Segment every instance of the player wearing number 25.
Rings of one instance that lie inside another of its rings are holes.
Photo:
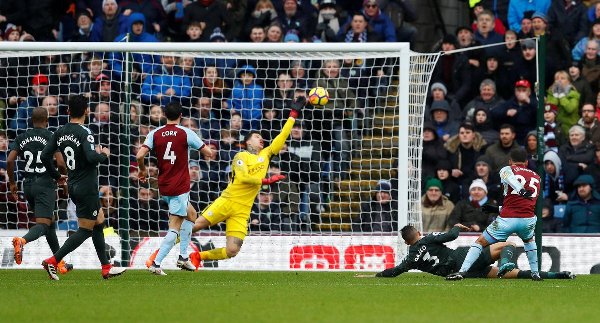
[[[524,247],[530,266],[532,279],[537,281],[542,280],[538,271],[537,248],[534,239],[534,231],[536,224],[535,207],[540,191],[540,177],[534,172],[527,168],[527,154],[524,149],[510,151],[509,164],[500,170],[500,175],[504,188],[504,202],[499,215],[486,229],[478,239],[472,244],[459,272],[447,276],[447,280],[460,280],[478,258],[484,248],[488,245],[506,241],[511,234],[515,233],[524,241]],[[515,268],[516,264],[509,262],[500,265],[498,276],[501,277]],[[484,212],[497,212],[499,208],[491,205],[483,205]]]

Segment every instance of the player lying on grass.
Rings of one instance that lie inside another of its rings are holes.
[[[56,204],[56,191],[57,183],[47,172],[39,157],[46,144],[52,137],[52,133],[47,129],[48,123],[48,111],[44,108],[38,107],[33,110],[31,119],[34,127],[17,137],[7,159],[7,172],[9,179],[9,185],[11,193],[17,200],[17,185],[15,181],[15,161],[19,157],[25,161],[23,191],[29,207],[34,213],[36,224],[29,229],[23,237],[14,237],[12,241],[14,250],[14,259],[16,264],[21,265],[25,245],[44,236],[52,252],[56,253],[60,247],[56,233],[54,220],[53,216]],[[54,156],[57,166],[63,174],[67,171],[61,154],[56,152]],[[58,263],[58,272],[64,274],[73,269],[72,264],[66,264],[63,260]],[[63,184],[67,176],[63,176],[58,180]]]
[[[457,223],[449,232],[440,234],[430,234],[424,236],[412,226],[408,225],[401,229],[402,236],[409,248],[409,253],[398,266],[387,269],[374,275],[357,275],[357,277],[396,277],[412,269],[416,269],[435,275],[444,277],[458,269],[465,258],[468,251],[466,248],[450,249],[444,243],[455,240],[458,236],[460,231],[471,231],[468,227]],[[485,248],[480,256],[463,278],[498,278],[498,268],[492,265],[500,258],[502,263],[511,261],[515,252],[515,245],[510,242],[501,242]],[[576,277],[569,272],[564,270],[563,272],[541,272],[542,277],[550,279],[572,279]],[[514,269],[504,275],[503,278],[531,279],[531,272]]]

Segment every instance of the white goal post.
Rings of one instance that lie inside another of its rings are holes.
[[[0,131],[12,142],[15,136],[29,129],[27,109],[48,104],[43,98],[53,96],[58,100],[55,127],[65,123],[65,98],[72,94],[83,94],[90,97],[91,112],[89,126],[118,153],[116,159],[100,167],[101,185],[108,187],[100,198],[109,213],[107,236],[113,251],[111,260],[142,268],[146,257],[159,245],[166,218],[159,221],[156,217],[164,214],[155,189],[132,185],[136,166],[129,163],[131,152],[147,131],[160,124],[160,111],[152,108],[177,99],[187,108],[186,121],[218,148],[220,161],[205,161],[199,156],[191,154],[190,172],[199,201],[195,205],[199,211],[225,187],[231,154],[240,149],[237,144],[247,129],[264,130],[265,111],[274,110],[269,126],[287,117],[288,94],[301,95],[314,86],[326,86],[332,99],[326,107],[309,107],[297,124],[301,129],[300,136],[313,143],[310,149],[294,138],[288,139],[287,157],[276,158],[276,169],[289,171],[289,183],[265,191],[278,211],[280,223],[273,220],[274,210],[262,211],[260,201],[243,248],[236,258],[204,267],[248,270],[331,269],[378,270],[399,262],[407,251],[398,232],[407,223],[421,229],[420,198],[423,112],[430,78],[440,53],[420,54],[411,52],[407,43],[87,43],[0,42],[0,85],[5,85]],[[24,200],[11,200],[6,193],[0,204],[0,240],[2,246],[10,246],[10,237],[23,234],[32,223],[32,215],[24,210]],[[194,248],[224,247],[224,229],[218,227],[194,234]],[[36,268],[49,249],[42,237],[26,248],[22,267]],[[73,227],[75,210],[61,195],[57,212],[60,237]],[[377,191],[391,194],[394,218],[376,215],[380,210],[368,209],[369,202],[378,198]],[[94,268],[97,260],[90,243],[88,252],[83,250],[67,258],[80,268]],[[222,86],[208,85],[208,69],[214,66]],[[174,268],[176,254],[175,250],[163,263],[166,269]],[[239,111],[242,130],[236,129],[231,121]],[[44,77],[48,88],[44,93],[34,93]],[[211,111],[204,115],[201,107],[206,96]],[[250,85],[244,84],[241,75],[254,74]],[[101,64],[100,74],[93,74],[93,63]],[[175,94],[155,93],[173,87]],[[163,61],[164,57],[174,57],[174,63]],[[279,132],[280,126],[273,126],[272,131]],[[330,75],[337,65],[337,75]],[[107,111],[101,111],[105,102]]]

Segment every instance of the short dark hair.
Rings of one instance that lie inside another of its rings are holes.
[[[246,144],[248,140],[253,136],[251,135],[257,134],[261,135],[261,132],[257,130],[252,130],[248,132],[244,137],[244,144]]]
[[[69,111],[69,115],[74,118],[79,118],[83,116],[84,116],[85,112],[88,107],[88,99],[82,95],[73,95],[69,98],[68,105]]]
[[[473,124],[466,122],[460,125],[459,129],[462,128],[466,129],[467,130],[475,131],[474,128]]]
[[[172,101],[166,105],[165,110],[164,108],[166,118],[171,121],[177,120],[181,115],[182,113],[182,107],[180,103],[175,101]]]
[[[406,241],[411,241],[415,239],[417,235],[417,232],[416,228],[410,225],[405,225],[401,230],[401,234],[402,238]]]
[[[518,149],[514,149],[510,151],[509,157],[512,162],[518,162],[522,163],[527,161],[527,153],[525,150],[525,149],[520,148]]]
[[[48,119],[48,112],[45,108],[41,107],[35,107],[32,113],[32,122],[34,126],[40,124],[45,123]]]
[[[501,130],[504,129],[510,129],[512,133],[516,133],[516,130],[514,126],[510,124],[504,123],[506,124],[502,124],[499,129]]]

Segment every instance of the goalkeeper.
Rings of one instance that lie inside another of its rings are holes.
[[[444,277],[458,270],[466,256],[468,248],[451,249],[445,246],[445,242],[453,241],[458,237],[460,230],[470,231],[470,228],[458,223],[448,232],[440,234],[431,234],[424,236],[412,226],[408,225],[401,230],[402,237],[409,246],[409,253],[398,266],[384,270],[374,275],[359,275],[355,277],[396,277],[412,269],[416,269],[425,272]],[[499,268],[491,265],[500,258],[500,263],[511,262],[516,249],[514,244],[510,242],[499,242],[483,249],[480,256],[466,274],[466,278],[497,278]],[[576,276],[567,271],[560,272],[540,272],[541,276],[548,279],[574,279]],[[501,277],[508,278],[531,279],[531,272],[514,269]]]
[[[230,179],[228,186],[216,200],[204,210],[194,223],[193,233],[224,221],[226,225],[226,248],[219,248],[190,254],[190,259],[197,269],[201,261],[208,260],[220,260],[235,257],[238,253],[248,232],[248,222],[253,203],[262,185],[269,185],[284,179],[285,175],[275,175],[265,179],[271,158],[279,153],[289,136],[295,121],[306,102],[304,97],[300,96],[292,104],[290,114],[279,135],[275,137],[270,146],[263,148],[264,141],[259,132],[255,130],[249,132],[244,139],[246,150],[237,153],[232,161]]]

